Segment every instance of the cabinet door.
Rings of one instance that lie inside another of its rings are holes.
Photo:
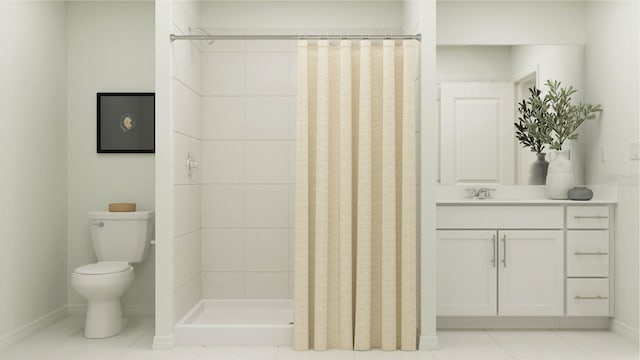
[[[499,243],[498,252],[499,256],[498,279],[499,286],[498,303],[498,313],[503,316],[556,316],[563,315],[563,262],[564,252],[562,231],[552,230],[513,230],[513,231],[498,231]]]
[[[496,231],[456,230],[442,230],[437,232],[438,243],[437,270],[437,314],[444,316],[495,316],[497,312],[497,276],[496,272],[497,264],[497,236]]]
[[[441,91],[441,184],[454,184],[485,183],[506,185],[514,184],[514,110],[513,83],[442,83]]]

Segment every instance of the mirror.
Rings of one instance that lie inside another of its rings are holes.
[[[475,45],[437,46],[437,81],[439,93],[438,100],[439,137],[440,183],[448,185],[461,184],[527,185],[530,164],[535,161],[535,154],[523,148],[515,138],[513,124],[517,119],[517,103],[529,95],[529,88],[534,86],[543,89],[547,79],[554,79],[583,90],[583,56],[584,50],[582,45],[507,45],[497,46]],[[571,142],[570,147],[578,184],[583,182],[583,162],[578,142]],[[574,96],[574,101],[581,101],[580,92]]]
[[[514,2],[492,1],[461,1],[439,0],[436,5],[436,65],[439,96],[436,106],[440,121],[439,135],[440,184],[475,184],[500,185],[527,184],[530,164],[535,160],[535,155],[528,150],[524,151],[515,138],[513,123],[517,120],[515,104],[527,95],[532,83],[540,87],[549,79],[559,80],[565,85],[573,85],[579,92],[573,96],[573,101],[581,101],[584,94],[583,76],[585,52],[584,45],[589,37],[587,23],[587,7],[583,1],[520,1]],[[584,182],[584,169],[583,152],[579,141],[570,141],[571,155],[578,185]],[[462,82],[474,84],[475,89],[460,88]],[[509,111],[512,115],[510,119],[499,118]],[[505,105],[505,96],[513,98]],[[443,108],[445,99],[450,107]]]

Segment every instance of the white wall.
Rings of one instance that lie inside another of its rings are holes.
[[[437,82],[506,82],[511,81],[511,46],[438,46],[436,55],[437,75]]]
[[[437,45],[504,45],[527,44],[579,44],[584,43],[584,2],[580,1],[437,1]]]
[[[201,22],[204,26],[239,28],[286,28],[294,30],[320,30],[324,33],[338,34],[343,30],[354,28],[401,28],[403,20],[403,10],[402,3],[398,1],[377,1],[372,1],[206,1],[202,3]]]
[[[154,210],[154,154],[96,154],[96,92],[154,92],[154,8],[152,2],[69,2],[67,17],[68,42],[67,65],[67,148],[68,169],[67,174],[67,251],[68,261],[66,277],[68,281],[75,267],[96,261],[90,238],[87,212],[93,210],[106,210],[109,202],[136,202],[139,210]],[[135,280],[124,296],[124,312],[152,314],[154,305],[154,247],[144,263],[135,265]],[[82,311],[86,303],[85,299],[75,292],[69,282],[67,294],[71,311]],[[64,87],[55,90],[63,93]]]
[[[420,65],[418,95],[419,119],[417,128],[419,137],[418,148],[418,160],[419,164],[418,187],[419,200],[418,204],[418,250],[420,254],[418,277],[419,283],[419,348],[423,350],[438,349],[438,341],[436,333],[436,251],[435,216],[435,188],[438,175],[439,163],[437,148],[438,131],[437,124],[436,89],[436,7],[436,1],[410,1],[403,1],[404,18],[403,31],[407,33],[422,33],[422,39],[420,49]]]
[[[4,34],[0,62],[0,105],[3,113],[0,135],[0,163],[3,167],[0,179],[0,269],[4,276],[0,284],[0,347],[18,338],[24,326],[65,306],[67,278],[66,267],[66,149],[65,94],[66,80],[66,4],[56,2],[0,2],[0,33]]]
[[[638,209],[639,194],[638,189],[638,160],[629,160],[629,147],[631,142],[639,140],[639,116],[638,101],[640,97],[639,84],[639,32],[640,16],[637,2],[605,1],[587,3],[586,10],[587,40],[585,48],[585,73],[586,101],[602,104],[604,110],[600,120],[585,124],[588,161],[586,165],[587,183],[612,185],[617,187],[619,200],[616,210],[615,239],[615,312],[614,328],[638,336],[639,299],[638,294],[638,243],[639,237],[638,220],[640,216]],[[607,162],[601,162],[599,154],[602,144],[607,148]]]

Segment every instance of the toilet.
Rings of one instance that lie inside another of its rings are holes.
[[[89,212],[88,217],[90,222],[92,242],[98,261],[97,263],[80,266],[74,270],[71,281],[72,287],[88,301],[84,333],[86,338],[104,338],[114,336],[122,331],[126,323],[122,313],[121,298],[134,279],[134,270],[130,263],[140,263],[146,259],[150,247],[152,228],[152,211],[137,211],[135,212]]]

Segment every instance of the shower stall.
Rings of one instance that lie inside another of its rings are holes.
[[[170,70],[170,77],[157,84],[158,92],[164,88],[170,96],[165,99],[158,93],[157,99],[170,115],[167,121],[157,120],[157,131],[171,133],[166,143],[166,154],[159,145],[158,155],[171,158],[166,167],[157,165],[157,187],[172,190],[156,204],[170,208],[170,215],[163,217],[159,210],[157,233],[165,231],[170,234],[163,246],[162,237],[158,236],[156,332],[173,336],[156,336],[153,347],[160,348],[176,345],[261,346],[291,346],[294,313],[292,304],[295,189],[296,42],[296,34],[399,34],[403,32],[402,2],[252,2],[252,9],[244,2],[208,2],[184,1],[157,5],[158,16],[171,20],[171,27],[158,25],[157,47],[170,42],[170,56],[163,65]],[[205,34],[240,35],[232,40],[194,40]],[[248,34],[283,36],[264,39],[247,37]],[[170,40],[170,36],[196,35],[193,39]],[[261,16],[274,12],[274,6],[283,12],[270,18]],[[341,16],[328,20],[335,10],[346,11]],[[170,298],[160,296],[161,291],[172,294]],[[299,18],[290,18],[293,12],[298,12]]]

